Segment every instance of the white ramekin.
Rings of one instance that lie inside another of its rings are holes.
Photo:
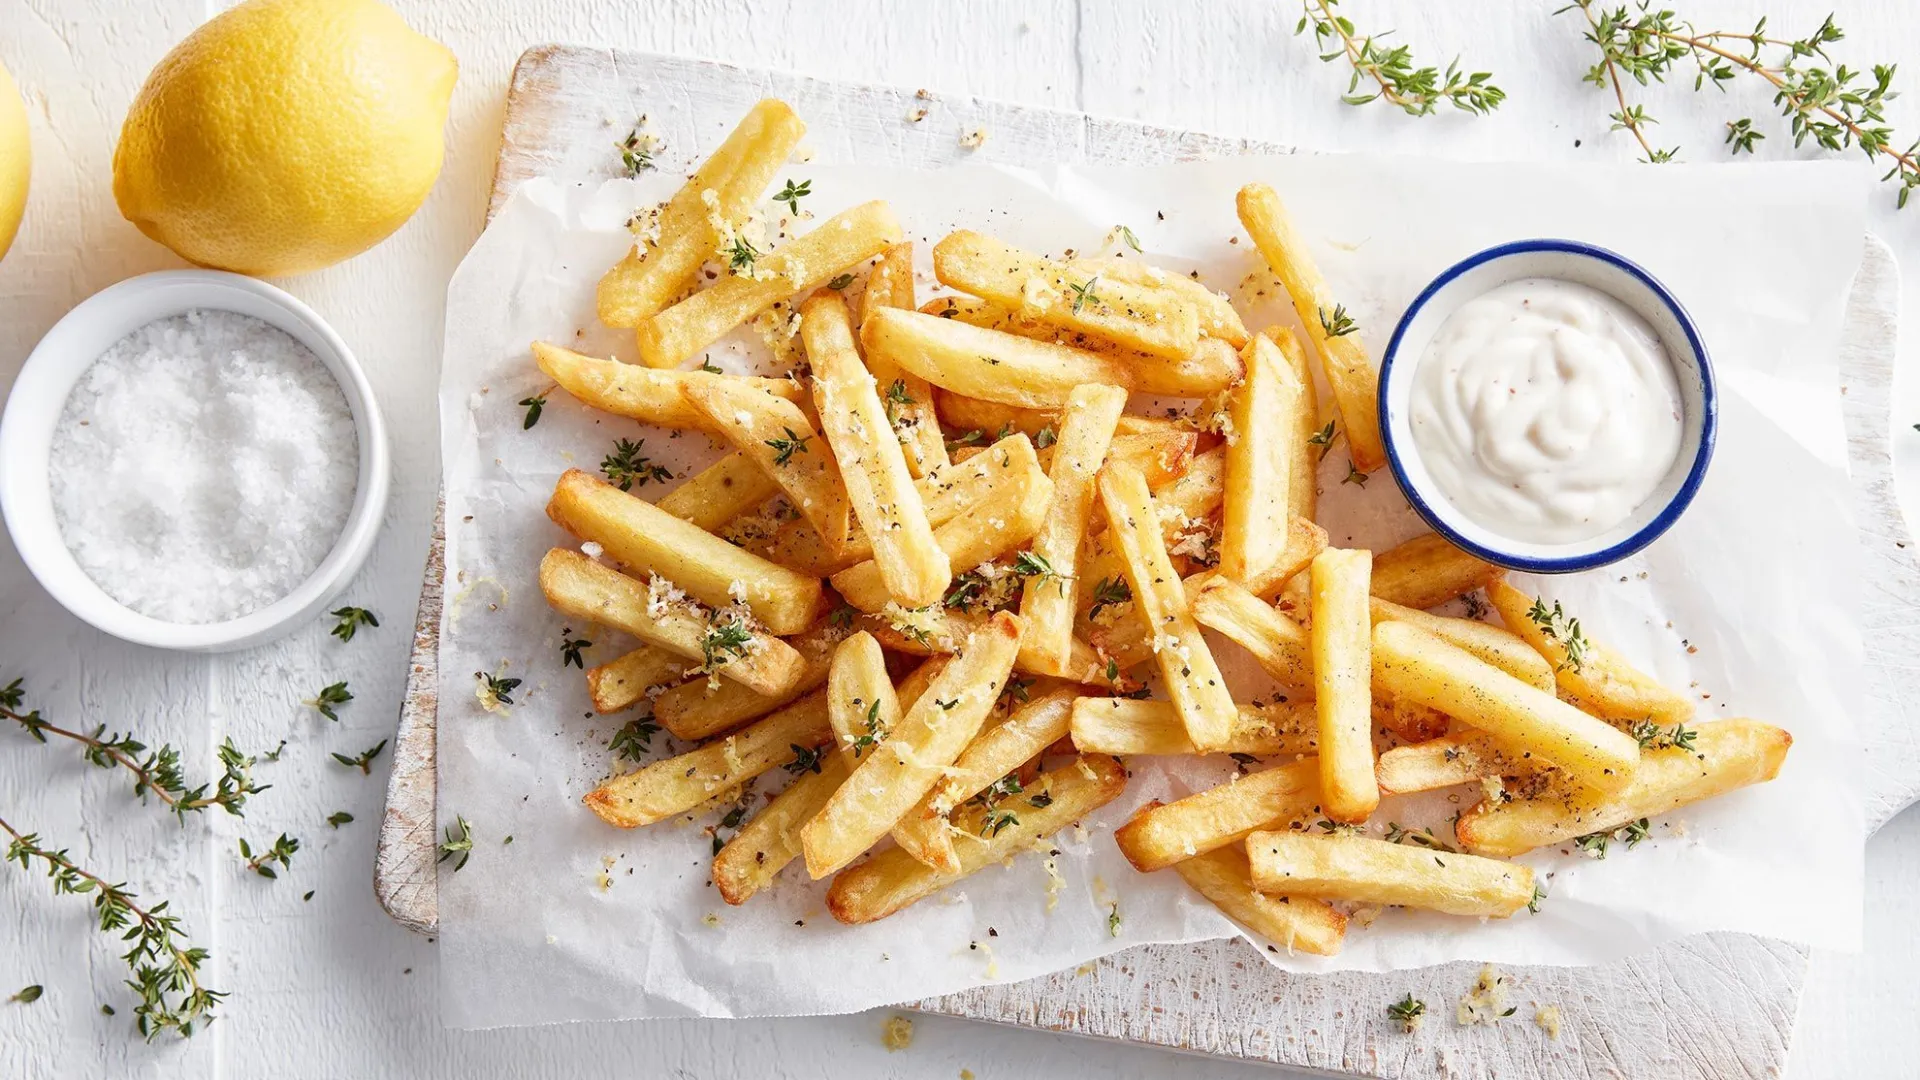
[[[26,566],[48,593],[80,619],[123,640],[158,648],[214,652],[250,647],[280,637],[325,609],[364,563],[378,534],[389,495],[391,465],[384,423],[366,377],[344,341],[308,306],[275,286],[245,276],[213,270],[151,272],[113,285],[76,306],[47,333],[27,359],[0,416],[0,514]],[[314,573],[284,598],[240,618],[213,624],[175,624],[137,613],[116,602],[82,570],[62,539],[54,513],[48,464],[53,436],[68,395],[86,369],[114,343],[148,322],[201,308],[223,310],[258,318],[290,334],[320,358],[337,381],[354,416],[359,452],[355,500],[338,540]]]

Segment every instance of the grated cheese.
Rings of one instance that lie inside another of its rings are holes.
[[[881,1042],[891,1053],[910,1048],[913,1038],[914,1028],[913,1021],[903,1016],[897,1014],[887,1019],[883,1026]]]

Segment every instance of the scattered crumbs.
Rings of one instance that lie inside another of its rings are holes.
[[[722,921],[716,913],[708,912],[702,917],[702,923],[709,927],[719,927]]]
[[[1462,1026],[1481,1024],[1497,1024],[1501,1019],[1513,1015],[1517,1008],[1505,1005],[1508,981],[1491,963],[1483,966],[1474,985],[1459,1000],[1456,1013],[1457,1023]]]
[[[926,119],[929,114],[929,110],[923,107],[910,110],[907,114],[906,118],[909,123],[917,123]]]
[[[887,1019],[884,1025],[881,1038],[882,1044],[891,1052],[905,1050],[911,1046],[914,1027],[912,1020],[902,1015],[896,1014]]]
[[[1357,924],[1362,928],[1370,927],[1384,909],[1377,905],[1365,905],[1356,908],[1350,913],[1349,918],[1352,922]]]
[[[595,541],[583,541],[580,547],[581,553],[590,559],[599,560],[604,554],[604,548]]]
[[[551,945],[557,944],[557,936],[551,934],[547,934],[545,940],[546,944]]]
[[[602,868],[598,873],[596,878],[600,891],[605,892],[610,889],[611,882],[610,871],[617,861],[616,857],[609,855],[602,857]]]
[[[1085,976],[1094,973],[1096,969],[1096,965],[1091,962],[1079,964],[1074,973],[1077,976]]]
[[[986,127],[977,127],[966,132],[960,137],[959,144],[963,149],[974,150],[982,146],[989,136]]]
[[[1540,1007],[1535,1013],[1534,1022],[1551,1039],[1558,1040],[1561,1030],[1561,1015],[1558,1006],[1549,1005]]]
[[[807,163],[813,160],[815,152],[811,145],[804,142],[796,147],[792,155],[792,160],[797,163]]]
[[[975,1080],[975,1074],[969,1069],[962,1067],[959,1072],[959,1080]]]

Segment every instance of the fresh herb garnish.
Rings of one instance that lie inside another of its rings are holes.
[[[1565,651],[1565,659],[1556,665],[1555,670],[1582,671],[1587,660],[1590,644],[1583,634],[1578,619],[1568,617],[1557,600],[1550,610],[1541,598],[1536,599],[1527,616],[1547,637],[1560,643]]]
[[[909,407],[916,404],[916,400],[909,391],[903,379],[894,379],[887,388],[885,396],[885,404],[890,425],[897,425],[899,420],[898,411],[899,407]]]
[[[1027,800],[1029,806],[1038,809],[1051,805],[1053,798],[1050,792],[1040,791],[1029,796]]]
[[[992,837],[1005,828],[1018,824],[1018,818],[1013,812],[995,808],[987,811],[983,819],[980,832],[983,837]]]
[[[1010,708],[1014,703],[1023,704],[1030,702],[1030,691],[1037,681],[1032,678],[1023,677],[1017,674],[1010,674],[996,704],[1003,708]]]
[[[608,749],[618,757],[639,764],[651,749],[651,738],[662,729],[650,716],[630,720],[612,736]]]
[[[1607,857],[1608,844],[1610,834],[1604,831],[1583,835],[1574,840],[1575,847],[1583,853],[1596,859],[1603,860]]]
[[[959,704],[959,699],[943,699],[935,698],[934,703],[943,711],[950,711]]]
[[[323,687],[313,699],[308,699],[303,703],[315,708],[319,713],[331,721],[337,722],[339,718],[333,706],[344,704],[353,700],[353,695],[348,691],[348,682],[343,680]]]
[[[702,649],[705,666],[709,671],[746,656],[755,638],[747,627],[736,622],[710,624],[702,640]]]
[[[1431,115],[1442,102],[1471,113],[1485,114],[1500,106],[1506,93],[1492,83],[1488,72],[1460,73],[1458,58],[1449,64],[1444,75],[1433,66],[1414,68],[1409,46],[1382,47],[1377,41],[1391,32],[1358,36],[1351,21],[1333,12],[1339,0],[1303,0],[1304,13],[1296,27],[1296,34],[1304,33],[1311,25],[1317,46],[1330,49],[1319,57],[1327,63],[1343,59],[1352,67],[1348,90],[1341,100],[1356,106],[1381,99],[1414,116]],[[1359,89],[1363,79],[1373,84],[1366,92]]]
[[[372,762],[381,754],[387,744],[387,740],[383,739],[376,745],[356,756],[351,757],[334,751],[331,756],[335,761],[346,767],[357,768],[365,775],[370,775]]]
[[[1439,840],[1429,829],[1410,829],[1403,827],[1396,822],[1389,822],[1385,838],[1389,842],[1453,853],[1457,849]]]
[[[562,634],[561,652],[563,659],[563,667],[571,665],[584,670],[584,663],[582,655],[583,650],[592,646],[593,641],[585,639],[576,639],[571,637],[572,632],[570,627],[564,627]]]
[[[723,249],[727,259],[727,263],[730,273],[736,276],[749,275],[754,268],[758,259],[764,253],[757,249],[743,237],[735,236],[729,245]]]
[[[1364,488],[1369,478],[1368,474],[1358,469],[1356,465],[1350,459],[1349,472],[1342,480],[1342,484],[1354,484]]]
[[[326,820],[330,827],[336,829],[355,820],[351,813],[344,811],[337,811],[327,816]]]
[[[1100,275],[1095,275],[1082,284],[1076,285],[1070,283],[1066,286],[1074,298],[1071,308],[1073,314],[1079,315],[1085,306],[1090,303],[1098,304],[1102,301],[1095,290]]]
[[[860,758],[865,750],[876,746],[887,737],[888,732],[885,725],[881,723],[879,712],[881,703],[878,699],[870,704],[864,719],[865,732],[855,737],[851,745],[855,759]]]
[[[1041,428],[1034,437],[1034,444],[1036,449],[1042,450],[1052,447],[1058,441],[1058,437],[1053,427],[1049,425]]]
[[[1123,224],[1115,226],[1115,232],[1126,245],[1137,253],[1142,252],[1142,247],[1135,233],[1129,226]]]
[[[791,214],[797,217],[799,213],[798,206],[798,200],[810,194],[810,179],[802,181],[796,185],[792,180],[788,178],[783,189],[776,193],[773,199],[774,204],[786,203]]]
[[[699,370],[703,372],[714,374],[725,374],[724,370],[716,364],[709,358],[704,357]]]
[[[1335,422],[1330,420],[1327,424],[1308,439],[1309,445],[1315,445],[1321,447],[1318,461],[1323,461],[1333,447],[1336,433]]]
[[[1337,304],[1330,315],[1325,309],[1317,309],[1317,315],[1326,337],[1338,337],[1353,333],[1357,330],[1357,325],[1341,305]]]
[[[522,399],[517,404],[527,409],[523,422],[523,430],[529,430],[537,424],[541,417],[549,390],[541,394]]]
[[[1064,594],[1068,582],[1075,580],[1074,576],[1059,574],[1047,558],[1031,551],[1022,551],[1017,554],[1011,568],[1014,574],[1023,578],[1038,578],[1043,584],[1048,580],[1056,581]]]
[[[774,465],[786,465],[795,453],[809,453],[807,445],[813,435],[801,436],[789,427],[783,427],[785,437],[765,440],[764,444],[776,451]]]
[[[272,865],[278,863],[282,869],[290,869],[291,858],[300,848],[299,840],[282,833],[270,846],[261,850],[256,854],[244,837],[238,839],[239,853],[244,860],[246,868],[260,876],[272,880],[277,880],[277,874]]]
[[[1387,1006],[1387,1010],[1390,1016],[1401,1024],[1403,1032],[1410,1034],[1418,1028],[1420,1020],[1426,1009],[1425,1002],[1414,998],[1409,992],[1401,1001]]]
[[[654,463],[642,451],[644,440],[630,440],[622,438],[617,440],[613,451],[603,458],[600,467],[607,479],[622,491],[629,491],[636,485],[643,487],[650,482],[670,482],[673,478],[671,471]]]
[[[374,613],[364,608],[348,606],[332,610],[331,614],[339,621],[330,633],[344,642],[352,641],[360,625],[378,628],[379,622]]]
[[[1103,578],[1096,582],[1093,592],[1093,603],[1088,612],[1088,619],[1095,619],[1103,609],[1123,603],[1129,602],[1133,599],[1130,585],[1122,578],[1117,576],[1110,578]]]
[[[1112,902],[1110,908],[1107,923],[1110,937],[1119,937],[1122,923],[1122,919],[1118,910],[1118,902]]]
[[[445,862],[451,859],[455,860],[452,870],[457,873],[467,864],[474,846],[471,825],[463,816],[456,815],[456,822],[445,827],[444,832],[444,840],[436,846],[439,856],[436,862]]]
[[[819,774],[822,770],[822,751],[816,747],[805,747],[798,744],[790,744],[790,748],[795,752],[795,758],[783,766],[787,772],[797,775],[808,772]]]
[[[838,275],[827,283],[827,287],[836,291],[844,290],[854,281],[855,275],[849,272]]]
[[[6,999],[8,1003],[30,1004],[40,999],[43,993],[43,987],[37,984],[26,986]]]
[[[655,137],[643,133],[641,129],[646,120],[642,116],[640,124],[636,124],[627,137],[616,144],[627,177],[637,177],[641,172],[655,167],[652,156],[656,143]]]
[[[1543,884],[1536,881],[1533,887],[1532,895],[1527,905],[1527,910],[1532,914],[1538,914],[1542,902],[1547,896],[1547,892]]]
[[[855,617],[859,614],[858,610],[850,604],[843,603],[828,616],[829,625],[839,628],[851,628]]]
[[[491,710],[500,706],[510,706],[514,704],[512,694],[522,683],[522,679],[497,676],[475,671],[475,677],[481,684],[479,692],[483,705]]]

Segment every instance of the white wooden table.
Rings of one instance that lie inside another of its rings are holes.
[[[444,281],[481,226],[509,66],[525,44],[545,40],[596,42],[978,94],[1328,149],[1600,161],[1630,156],[1628,141],[1607,132],[1606,100],[1577,80],[1586,58],[1572,16],[1550,17],[1551,3],[1348,0],[1348,15],[1364,26],[1393,27],[1429,61],[1463,51],[1473,69],[1492,69],[1512,98],[1494,118],[1406,117],[1338,103],[1345,79],[1290,34],[1299,10],[1282,0],[1140,0],[779,3],[408,0],[396,3],[413,25],[452,46],[462,62],[445,175],[421,215],[375,252],[288,286],[333,321],[366,363],[395,430],[396,491],[386,536],[346,601],[376,608],[387,625],[345,646],[318,624],[273,647],[221,659],[181,658],[123,646],[81,627],[44,597],[0,541],[0,683],[23,674],[36,704],[57,719],[124,727],[179,744],[200,772],[223,736],[258,750],[289,740],[247,818],[173,824],[71,753],[0,731],[0,812],[153,897],[170,897],[217,959],[213,984],[234,993],[217,1024],[190,1044],[145,1046],[131,1036],[119,966],[76,901],[49,897],[43,881],[0,872],[0,997],[29,982],[47,986],[34,1006],[0,1006],[0,1077],[110,1075],[461,1076],[484,1073],[706,1076],[1072,1076],[1272,1076],[1273,1072],[927,1017],[908,1052],[881,1049],[878,1016],[730,1023],[684,1021],[450,1034],[438,1028],[432,945],[387,922],[367,882],[384,769],[367,778],[330,763],[328,750],[356,753],[391,733],[436,478],[432,405]],[[0,388],[46,328],[81,297],[134,272],[178,265],[116,214],[109,189],[112,146],[127,103],[154,61],[217,6],[183,0],[0,0],[0,58],[29,94],[37,159],[26,230],[0,271]],[[1920,1029],[1904,1022],[1920,948],[1911,928],[1920,916],[1920,813],[1891,823],[1869,846],[1866,955],[1815,957],[1790,1075],[1797,1078],[1905,1075],[1920,1048]],[[1888,60],[1920,74],[1920,17],[1897,0],[1851,0],[1838,14],[1851,36],[1839,56],[1857,64]],[[1763,96],[1700,97],[1677,88],[1648,96],[1662,139],[1713,161],[1723,119],[1766,112]],[[1827,3],[1690,1],[1684,7],[1702,25],[1745,26],[1764,11],[1780,29],[1803,31],[1827,13]],[[1899,218],[1879,195],[1872,224],[1906,264],[1907,315],[1920,308],[1920,210]],[[285,829],[305,841],[291,872],[273,884],[241,872],[234,838],[267,839]],[[348,679],[357,698],[332,725],[296,702],[336,679]],[[1920,386],[1902,377],[1896,414],[1920,419]],[[1920,121],[1913,96],[1896,103],[1893,119],[1911,138]],[[335,832],[322,819],[344,808],[360,820]],[[1903,473],[1909,507],[1920,481]],[[1785,153],[1777,132],[1763,151]]]

